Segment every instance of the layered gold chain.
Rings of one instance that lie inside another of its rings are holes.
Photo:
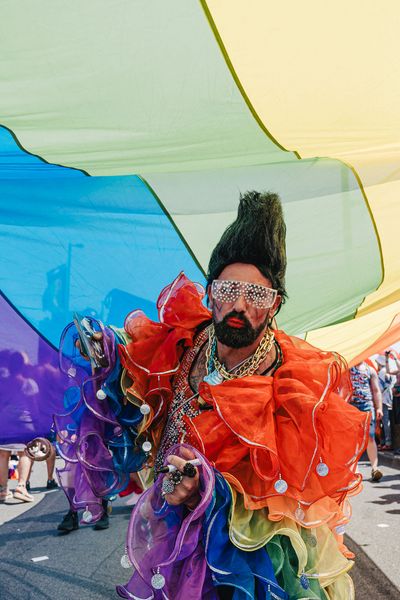
[[[226,380],[230,380],[242,377],[253,375],[257,370],[261,364],[266,358],[270,351],[274,342],[274,334],[272,330],[267,329],[257,348],[254,353],[234,369],[233,372],[229,372],[214,353],[213,359],[214,369]],[[206,355],[207,372],[209,367],[212,350],[216,342],[214,326],[210,324],[209,331],[209,337]]]

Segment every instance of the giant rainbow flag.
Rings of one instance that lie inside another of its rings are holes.
[[[60,407],[63,382],[56,368],[59,336],[75,309],[119,326],[131,308],[142,308],[154,319],[157,292],[182,270],[192,279],[203,281],[210,251],[226,226],[233,220],[240,192],[251,189],[276,191],[282,196],[288,229],[288,301],[279,317],[279,326],[325,349],[338,350],[352,363],[400,339],[400,253],[397,247],[400,218],[400,79],[398,72],[400,4],[390,0],[383,6],[369,0],[336,3],[211,0],[75,0],[3,1],[0,8],[0,396],[0,442],[23,441],[48,430],[52,413]]]

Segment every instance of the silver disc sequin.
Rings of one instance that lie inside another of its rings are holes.
[[[120,562],[121,566],[125,569],[128,569],[132,567],[132,564],[126,552],[121,558]]]
[[[329,472],[329,468],[328,467],[324,462],[319,462],[316,468],[316,470],[317,474],[321,477],[323,477],[327,476]]]
[[[336,534],[341,535],[343,535],[344,534],[346,529],[344,525],[340,525],[336,527],[335,526],[335,530]]]
[[[107,396],[103,389],[100,388],[96,393],[96,395],[97,399],[102,400],[104,400]]]
[[[316,537],[312,534],[307,534],[305,539],[309,546],[313,548],[315,548],[317,545],[317,541]]]
[[[302,587],[306,590],[309,588],[309,584],[307,576],[303,573],[300,577],[300,582]]]
[[[165,585],[165,579],[163,575],[159,573],[157,573],[152,576],[151,580],[151,584],[153,588],[158,590],[163,588]]]
[[[303,521],[305,517],[305,513],[301,507],[298,507],[295,511],[294,515],[297,521]]]
[[[145,441],[142,445],[142,450],[147,453],[151,451],[152,447],[152,445],[149,441]]]
[[[74,367],[70,367],[67,372],[68,376],[71,377],[71,378],[76,376],[76,369]]]
[[[140,406],[140,412],[142,415],[146,415],[149,414],[151,409],[149,405],[145,403]]]
[[[284,479],[280,479],[275,482],[274,487],[275,491],[280,494],[284,494],[287,490],[288,489],[288,485],[286,481]]]
[[[92,520],[93,519],[93,515],[90,510],[86,509],[83,513],[82,516],[83,521],[87,523],[90,523]]]

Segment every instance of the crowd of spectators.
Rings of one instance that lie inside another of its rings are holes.
[[[371,413],[371,420],[367,450],[368,459],[371,464],[371,480],[377,482],[384,476],[378,464],[378,450],[385,451],[391,451],[400,456],[400,447],[395,447],[392,432],[394,426],[400,423],[400,363],[399,356],[394,351],[388,350],[384,354],[361,362],[350,369],[350,374],[353,388],[351,402],[358,410]]]

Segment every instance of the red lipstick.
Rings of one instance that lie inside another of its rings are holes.
[[[227,320],[227,324],[231,327],[236,328],[242,328],[246,325],[245,324],[242,320],[237,318],[232,317]]]

